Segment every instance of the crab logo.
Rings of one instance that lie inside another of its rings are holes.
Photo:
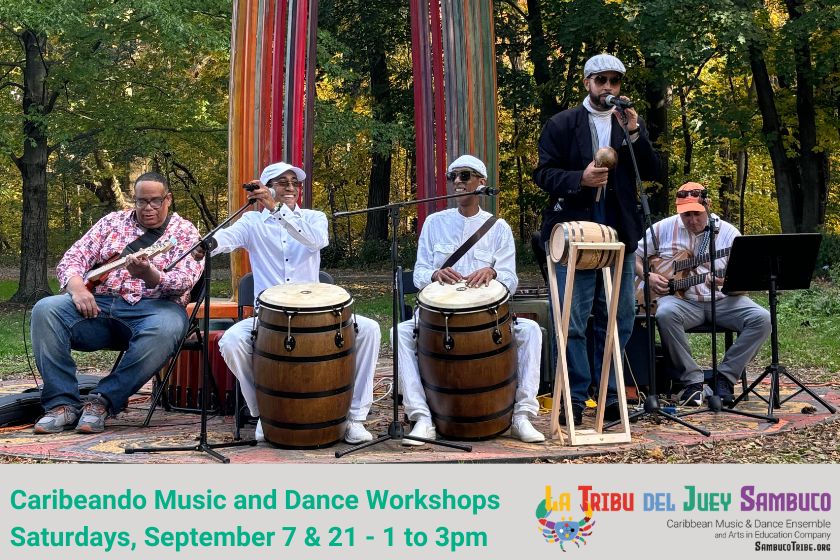
[[[590,536],[595,522],[591,521],[592,515],[592,509],[585,509],[583,519],[575,521],[570,515],[568,520],[561,516],[559,520],[549,520],[553,510],[547,510],[545,500],[540,500],[535,512],[539,524],[538,528],[545,539],[548,543],[558,542],[562,552],[566,552],[564,544],[570,542],[574,543],[579,549],[581,541],[584,545],[588,542],[584,537]]]

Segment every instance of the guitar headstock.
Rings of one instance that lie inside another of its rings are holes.
[[[139,253],[144,254],[150,258],[157,255],[168,251],[177,245],[174,237],[167,238],[169,239],[159,241],[152,245],[139,251]]]

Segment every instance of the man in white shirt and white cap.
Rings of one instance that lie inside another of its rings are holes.
[[[456,197],[457,207],[431,214],[425,221],[419,238],[417,258],[414,269],[414,285],[421,289],[435,281],[450,284],[462,281],[469,287],[488,284],[493,278],[505,285],[511,294],[515,293],[518,282],[515,265],[515,248],[513,235],[508,224],[500,219],[452,266],[441,268],[450,255],[467,239],[473,235],[492,214],[479,208],[479,196]],[[519,318],[514,327],[517,369],[517,385],[511,431],[512,436],[529,443],[545,441],[544,435],[534,428],[529,419],[537,416],[539,409],[536,399],[539,383],[542,338],[539,326],[535,321]],[[434,440],[437,436],[418,370],[417,343],[413,333],[414,321],[408,320],[398,324],[399,346],[399,378],[406,416],[415,424],[409,435]],[[486,184],[487,172],[485,164],[473,155],[462,155],[449,165],[447,177],[454,187],[454,192],[473,192],[479,187]],[[403,445],[423,445],[422,441],[403,439]]]
[[[642,180],[657,180],[659,173],[659,159],[650,141],[643,121],[620,93],[626,69],[619,59],[609,54],[598,54],[585,62],[583,82],[588,94],[579,106],[558,113],[545,124],[539,140],[539,163],[533,174],[535,183],[549,195],[549,204],[543,212],[541,235],[543,243],[549,242],[554,224],[571,221],[590,221],[616,228],[620,240],[626,245],[620,289],[617,317],[620,353],[632,334],[635,316],[634,287],[635,247],[643,232],[642,220],[637,208],[637,191],[629,147],[625,139],[625,129],[629,136]],[[594,371],[601,371],[606,330],[607,314],[603,287],[598,270],[576,270],[567,341],[567,359],[575,424],[580,424],[592,379],[587,348],[587,325],[590,315],[594,315]],[[620,418],[614,373],[610,380],[604,417],[609,421]],[[618,159],[612,167],[597,165],[594,156],[600,148],[614,149]],[[564,286],[567,268],[558,264],[555,271],[559,285]],[[607,103],[608,98],[622,100],[624,107],[619,108]]]
[[[251,182],[258,187],[248,194],[263,205],[263,211],[247,212],[231,226],[217,233],[215,237],[218,245],[211,254],[227,253],[240,248],[247,249],[253,274],[255,296],[270,287],[281,284],[319,281],[320,250],[328,245],[328,223],[324,212],[300,208],[297,204],[305,174],[303,170],[280,161],[266,167],[258,180]],[[381,339],[379,323],[355,313],[358,330],[355,341],[356,369],[355,382],[344,440],[349,443],[356,444],[372,440],[372,436],[363,425],[373,401],[373,380]],[[229,328],[219,341],[219,350],[228,366],[240,382],[242,393],[253,417],[259,416],[253,369],[253,345],[251,333],[254,328],[254,319],[246,319]],[[261,423],[257,423],[256,438],[259,442],[264,439]]]

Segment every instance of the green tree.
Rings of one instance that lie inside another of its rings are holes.
[[[10,116],[0,126],[0,151],[9,157],[20,173],[22,196],[20,282],[12,301],[22,301],[47,294],[48,168],[54,163],[65,171],[72,170],[99,199],[119,204],[131,168],[141,165],[152,155],[166,149],[167,139],[175,136],[225,134],[227,71],[216,75],[215,98],[200,99],[201,88],[191,89],[205,80],[205,69],[228,56],[231,6],[228,0],[187,1],[147,0],[128,4],[91,0],[46,0],[39,2],[5,2],[0,5],[0,85],[2,113]]]

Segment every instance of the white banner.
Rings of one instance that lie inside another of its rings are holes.
[[[517,559],[563,555],[604,559],[608,553],[629,557],[699,559],[773,555],[836,558],[838,550],[838,467],[834,465],[453,465],[3,465],[0,486],[2,509],[0,558],[33,560],[42,558],[129,559],[357,559],[500,558],[503,553]]]

